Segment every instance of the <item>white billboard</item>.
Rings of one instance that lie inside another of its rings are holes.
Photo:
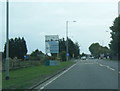
[[[46,48],[44,49],[46,49],[46,53],[59,53],[59,36],[57,35],[46,35],[45,38],[45,44]]]

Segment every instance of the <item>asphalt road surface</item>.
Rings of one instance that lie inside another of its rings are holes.
[[[77,63],[72,66],[63,72],[57,75],[51,79],[42,84],[35,88],[36,89],[118,89],[118,75],[120,74],[118,70],[118,63],[113,61],[109,61],[94,59],[89,59],[85,60],[77,60]]]

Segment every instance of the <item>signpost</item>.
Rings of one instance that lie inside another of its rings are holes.
[[[58,57],[59,49],[59,36],[57,35],[46,35],[45,38],[45,43],[46,49],[45,47],[46,51],[46,55],[48,53],[57,54]],[[48,60],[48,62],[47,60],[45,64],[49,66],[59,65],[59,62],[55,60]]]
[[[69,53],[67,53],[66,56],[69,56]]]
[[[46,47],[45,50],[46,48],[46,53],[59,53],[59,36],[57,35],[46,35],[45,38],[45,43]]]

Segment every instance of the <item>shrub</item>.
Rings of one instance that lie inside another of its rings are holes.
[[[62,61],[66,61],[66,52],[64,51],[63,50],[60,54],[60,58]]]

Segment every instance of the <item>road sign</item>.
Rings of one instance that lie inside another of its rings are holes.
[[[59,36],[57,35],[46,35],[45,38],[46,52],[47,53],[59,53]]]
[[[65,54],[68,56],[69,56],[69,53]]]

